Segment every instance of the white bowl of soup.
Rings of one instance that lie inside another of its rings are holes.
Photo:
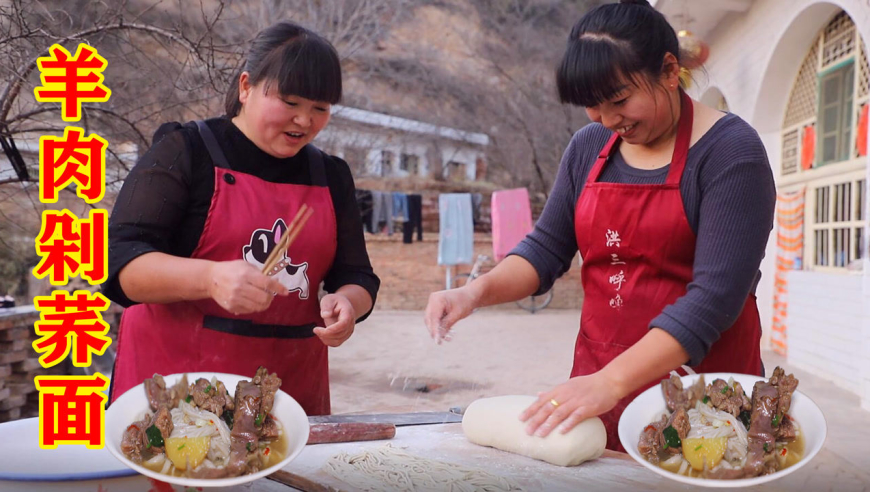
[[[776,463],[776,472],[748,478],[705,478],[708,469],[728,473],[723,468],[741,468],[734,455],[741,449],[739,434],[744,440],[749,431],[739,415],[733,419],[726,419],[721,412],[725,409],[713,407],[705,390],[706,401],[702,399],[688,412],[689,420],[697,428],[682,441],[678,459],[675,454],[654,464],[639,449],[640,437],[647,432],[656,433],[656,428],[649,428],[665,416],[669,418],[674,412],[669,411],[661,384],[657,384],[645,391],[625,408],[618,425],[618,433],[622,445],[637,462],[654,472],[672,480],[701,487],[731,488],[752,486],[772,481],[794,472],[807,464],[821,450],[826,438],[826,421],[818,406],[798,388],[792,395],[790,407],[787,413],[790,425],[796,430],[797,438],[787,442],[776,440],[775,449],[764,448],[765,454],[772,453]],[[740,385],[751,403],[755,382],[770,380],[751,375],[731,373],[707,373],[709,374],[682,376],[680,380],[684,389],[692,388],[703,375],[706,388],[717,380],[724,380],[734,396],[735,382]],[[719,454],[715,467],[709,467],[724,445],[729,448],[724,457]],[[772,420],[778,427],[785,417],[781,416]],[[667,448],[669,434],[660,430]],[[728,430],[737,425],[745,427],[742,431]],[[703,435],[724,436],[711,438],[698,436]],[[733,461],[733,465],[727,462],[729,455]],[[730,391],[723,387],[725,394]],[[668,456],[664,452],[658,456]],[[716,415],[724,417],[717,420]]]
[[[202,438],[175,437],[164,440],[164,457],[162,462],[156,453],[147,455],[152,458],[136,464],[122,450],[122,437],[128,428],[148,414],[153,414],[143,383],[124,393],[107,408],[105,422],[106,446],[115,457],[127,466],[146,476],[165,482],[190,487],[225,487],[243,484],[276,472],[293,460],[303,449],[309,437],[309,425],[307,416],[301,406],[290,396],[279,389],[274,393],[274,403],[267,416],[278,424],[280,437],[270,442],[260,442],[258,449],[247,449],[252,453],[256,454],[261,467],[258,471],[225,478],[192,478],[189,471],[176,468],[170,456],[178,463],[178,456],[184,454],[183,461],[189,468],[193,459],[198,470],[203,459],[194,457],[202,446]],[[221,381],[225,387],[229,397],[233,397],[239,380],[251,381],[254,375],[247,376],[219,373],[185,373],[190,384],[201,378],[210,382]],[[167,388],[174,386],[185,374],[173,374],[163,376]],[[204,427],[217,426],[211,419],[199,419],[198,424]],[[184,425],[174,428],[184,432]],[[185,403],[196,405],[192,398]],[[192,425],[196,419],[189,419]],[[220,439],[216,435],[210,439]],[[225,434],[227,427],[221,433]]]

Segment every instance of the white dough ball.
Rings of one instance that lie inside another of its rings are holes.
[[[525,430],[527,424],[518,418],[522,411],[536,401],[536,397],[512,395],[480,399],[473,402],[465,411],[462,423],[463,430],[467,438],[473,443],[498,449],[544,461],[561,466],[576,466],[585,461],[601,457],[606,445],[606,432],[602,421],[597,416],[582,422],[567,433],[563,435],[557,427],[545,438],[528,435]]]

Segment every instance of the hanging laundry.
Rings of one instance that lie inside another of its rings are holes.
[[[403,243],[412,244],[413,234],[417,230],[417,241],[423,241],[422,220],[422,196],[417,194],[407,195],[408,205],[408,219],[403,226]]]
[[[373,209],[371,222],[373,231],[380,232],[382,228],[385,224],[388,235],[392,235],[393,231],[392,222],[392,207],[393,203],[391,193],[388,192],[372,191]]]
[[[409,220],[408,202],[408,198],[405,193],[397,192],[392,192],[393,210],[393,219],[405,222]]]
[[[369,232],[373,232],[371,224],[372,224],[373,202],[372,192],[364,189],[355,189],[355,197],[359,208],[364,229]]]
[[[472,263],[473,251],[473,244],[472,199],[469,193],[461,194],[440,194],[439,199],[439,236],[438,265],[449,265],[468,264]]]
[[[500,262],[533,228],[529,196],[526,188],[494,191],[491,201],[492,234],[494,259]]]
[[[482,193],[474,193],[471,195],[472,201],[472,219],[475,226],[481,223],[481,209],[483,198]]]

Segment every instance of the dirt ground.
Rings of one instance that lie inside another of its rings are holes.
[[[445,411],[454,406],[465,407],[479,397],[512,394],[533,394],[566,380],[571,368],[574,339],[578,329],[579,311],[548,309],[533,315],[519,309],[478,311],[456,325],[452,341],[438,345],[428,336],[421,311],[375,311],[369,319],[358,325],[354,334],[343,346],[330,350],[330,371],[333,413],[409,412],[414,411]]]
[[[376,308],[380,310],[424,310],[430,292],[445,289],[446,271],[447,267],[438,265],[438,237],[436,233],[426,232],[422,242],[416,242],[416,235],[412,244],[402,244],[401,233],[390,236],[383,234],[374,235],[366,234],[366,246],[374,269],[381,280],[381,287],[378,296]],[[572,268],[556,282],[551,307],[577,309],[582,305],[583,293],[580,284],[580,269],[578,265],[579,254],[572,263]],[[492,238],[489,234],[476,233],[474,247],[475,255],[493,255]],[[454,266],[457,273],[470,271],[471,265]],[[490,262],[485,265],[484,272],[493,267],[494,263]],[[514,306],[510,304],[495,309],[510,309]]]

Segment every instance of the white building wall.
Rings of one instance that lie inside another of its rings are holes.
[[[864,409],[870,411],[870,272],[870,261],[865,258],[864,269],[862,295],[863,320],[862,327],[862,331],[863,335],[861,344],[863,351],[859,358],[861,374],[862,374],[859,394],[861,397],[861,404]],[[868,182],[870,182],[870,172],[868,172]],[[865,237],[870,237],[866,235],[865,230]]]
[[[697,99],[713,85],[724,95],[730,110],[748,121],[759,133],[767,149],[776,180],[780,181],[781,126],[787,101],[799,67],[817,33],[839,9],[845,10],[853,20],[861,37],[870,45],[870,6],[863,0],[836,0],[828,2],[809,0],[756,0],[747,12],[733,15],[721,23],[706,39],[711,48],[711,55],[705,66],[707,77],[701,74],[696,77],[699,83],[691,92]],[[870,263],[866,258],[863,277],[807,272],[789,272],[789,312],[788,317],[789,361],[809,367],[815,363],[814,371],[860,394],[864,407],[870,409]],[[824,362],[824,355],[814,355],[815,361],[802,352],[801,344],[827,333],[830,323],[846,324],[847,318],[852,322],[851,331],[846,328],[851,343],[839,343],[825,349],[830,356],[837,350],[844,362],[840,364]],[[762,281],[758,289],[758,295],[763,327],[768,333],[771,325],[774,266],[776,249],[775,238],[772,234],[762,266]],[[849,300],[848,305],[814,302],[819,296],[811,296],[808,289],[796,299],[794,290],[820,288],[822,284]]]
[[[327,127],[318,136],[314,143],[327,142],[337,149],[338,157],[344,157],[345,149],[352,147],[368,149],[364,165],[367,173],[375,175],[381,175],[381,151],[391,151],[394,156],[393,176],[407,176],[410,174],[398,169],[401,154],[415,154],[419,160],[419,174],[426,177],[430,166],[427,157],[427,145],[417,142],[407,142],[400,136],[388,134],[382,134],[357,130],[350,131],[342,129]]]
[[[863,325],[864,311],[862,300],[862,275],[847,275],[801,271],[791,271],[787,273],[788,285],[788,359],[789,363],[832,381],[837,385],[856,393],[860,393],[863,380],[862,370],[863,360],[861,348],[864,341]]]
[[[442,164],[443,162],[445,177],[448,170],[448,163],[452,161],[461,163],[465,165],[466,179],[470,181],[474,181],[476,176],[477,158],[483,156],[482,152],[477,151],[465,148],[460,148],[449,145],[442,145],[441,150]]]
[[[427,147],[422,144],[398,144],[392,141],[383,141],[375,145],[375,147],[367,152],[366,164],[366,168],[369,173],[376,175],[382,175],[382,152],[386,151],[392,153],[393,157],[392,168],[390,176],[397,176],[404,177],[411,176],[412,173],[399,169],[402,154],[407,154],[416,155],[419,160],[418,176],[428,176],[429,165],[427,157]]]

